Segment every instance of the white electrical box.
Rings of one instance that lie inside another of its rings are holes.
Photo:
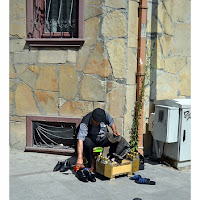
[[[156,101],[155,106],[155,113],[154,136],[154,140],[158,142],[163,148],[163,154],[167,157],[172,159],[176,161],[175,167],[179,168],[180,167],[190,166],[191,156],[191,99],[172,99],[170,100],[162,100]]]
[[[160,105],[156,105],[155,108],[155,115],[154,136],[153,136],[155,140],[156,140],[167,143],[173,143],[178,141],[178,126],[179,114],[179,110],[178,108]]]

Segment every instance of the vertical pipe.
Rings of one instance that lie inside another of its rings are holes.
[[[147,0],[140,0],[139,5],[139,17],[138,36],[138,50],[137,65],[137,69],[136,78],[137,82],[136,101],[139,102],[140,100],[140,96],[142,91],[142,87],[145,74],[145,70],[146,52],[146,36],[147,16]],[[136,118],[139,115],[139,119],[138,136],[139,143],[138,144],[138,149],[139,153],[143,155],[143,113],[144,101],[142,97],[142,107],[139,114],[137,108],[136,109]]]

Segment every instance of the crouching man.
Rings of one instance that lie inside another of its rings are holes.
[[[83,161],[83,152],[84,152],[88,162],[88,169],[89,167],[92,172],[94,168],[93,159],[93,148],[96,147],[106,147],[110,146],[109,153],[109,157],[112,158],[114,153],[116,152],[116,147],[117,149],[118,142],[114,143],[111,143],[106,136],[107,131],[108,133],[107,125],[111,127],[112,130],[114,135],[118,136],[121,134],[116,130],[116,126],[113,119],[107,112],[100,108],[98,108],[84,116],[81,122],[79,131],[77,137],[77,152],[78,156],[77,159],[76,166],[80,168],[84,168]]]

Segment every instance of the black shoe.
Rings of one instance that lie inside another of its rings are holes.
[[[71,163],[69,161],[65,160],[63,163],[63,165],[61,167],[60,172],[64,172],[71,168]]]
[[[54,168],[53,171],[56,172],[54,171],[59,171],[61,168],[63,164],[63,162],[62,161],[58,161],[58,162]]]
[[[84,182],[88,182],[88,179],[85,174],[83,170],[78,170],[75,175],[76,175],[76,176],[79,180]]]
[[[84,173],[89,181],[94,182],[96,182],[95,174],[88,169],[85,168],[83,171],[84,171]]]

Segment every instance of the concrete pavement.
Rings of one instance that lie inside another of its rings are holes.
[[[190,200],[191,190],[191,176],[190,169],[176,170],[176,169],[159,164],[155,164],[145,163],[145,169],[136,172],[135,174],[139,174],[143,177],[149,178],[154,181],[156,181],[156,185],[145,185],[137,184],[126,176],[117,177],[116,179],[112,180],[105,179],[97,175],[97,181],[93,183],[92,182],[84,183],[79,181],[72,172],[71,169],[64,173],[58,172],[53,172],[53,169],[57,162],[61,160],[70,159],[71,163],[76,163],[76,157],[57,155],[28,152],[24,152],[19,150],[10,150],[10,181],[9,186],[10,200],[124,200],[122,199],[131,200],[135,198],[139,198],[143,200]]]

